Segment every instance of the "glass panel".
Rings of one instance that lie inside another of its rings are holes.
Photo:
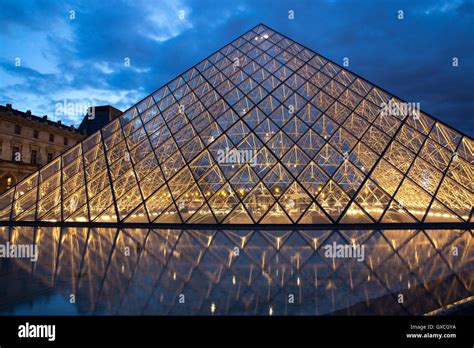
[[[298,176],[303,169],[309,163],[310,159],[303,151],[296,146],[294,146],[291,150],[287,152],[287,154],[283,157],[282,162],[285,166],[295,177]]]
[[[378,221],[385,210],[387,206],[390,201],[390,197],[378,186],[370,179],[366,181],[366,182],[355,199],[362,208],[376,221]]]
[[[440,182],[442,177],[442,173],[440,172],[425,161],[419,157],[418,157],[413,164],[408,176],[421,187],[430,193],[434,194]]]
[[[373,126],[371,126],[365,134],[362,139],[363,142],[371,149],[380,154],[384,151],[390,139],[388,136],[377,128]]]
[[[252,218],[257,223],[264,214],[265,214],[275,201],[272,194],[268,190],[263,184],[264,183],[260,183],[244,198],[243,202],[245,206],[249,212]]]
[[[120,220],[124,219],[127,215],[137,207],[142,201],[141,197],[140,192],[137,186],[130,188],[122,197],[117,199],[117,207],[119,214]]]
[[[465,221],[469,221],[469,215],[471,214],[472,208],[474,205],[474,195],[466,189],[449,178],[445,177],[441,185],[437,194],[436,198],[443,203],[453,211],[461,218]]]
[[[158,188],[165,182],[163,175],[159,167],[157,167],[142,179],[141,178],[139,184],[145,199],[147,198]],[[140,172],[137,172],[137,174],[140,178]]]
[[[360,139],[370,125],[366,120],[359,116],[355,113],[352,113],[346,120],[343,125],[344,128],[348,130],[351,134],[359,139]]]
[[[87,204],[86,191],[84,187],[80,187],[79,190],[72,194],[68,197],[63,200],[63,216],[65,220],[74,213],[79,210],[83,213],[76,217],[74,221],[80,221],[85,222],[89,220],[87,209]],[[102,202],[97,199],[96,204],[90,205],[95,208],[97,207],[97,203]],[[110,197],[110,192],[107,192],[109,195]]]
[[[329,178],[321,168],[317,166],[314,162],[311,162],[302,172],[298,178],[298,182],[303,185],[310,194],[315,197],[320,193],[323,187],[329,179]]]
[[[435,142],[430,139],[428,139],[425,143],[419,154],[420,156],[431,164],[436,168],[442,171],[446,169],[449,162],[452,156],[452,154],[447,150],[439,145]]]
[[[234,189],[242,199],[249,193],[258,182],[259,178],[248,164],[247,164],[237,173],[231,178],[230,183]]]
[[[170,193],[167,186],[165,185],[155,193],[147,199],[145,203],[148,211],[152,220],[156,220],[164,211],[167,207],[171,205],[173,201]]]
[[[453,157],[452,161],[447,172],[450,177],[456,181],[461,184],[472,192],[474,191],[474,185],[473,168],[472,164],[468,163],[462,159],[458,157]]]
[[[381,106],[378,106],[372,103],[366,99],[363,99],[357,107],[355,111],[356,111],[356,113],[370,122],[372,122],[376,119],[379,114],[381,110]]]
[[[317,134],[313,129],[309,129],[300,139],[298,142],[298,146],[310,157],[313,158],[316,154],[321,148],[324,145],[325,141],[322,137]]]
[[[396,141],[393,141],[390,145],[386,152],[385,151],[384,158],[392,164],[398,169],[404,173],[407,171],[410,165],[414,158],[414,154],[410,152],[407,148],[404,147]]]
[[[414,216],[416,217],[418,221],[422,220],[431,201],[431,197],[419,187],[410,180],[409,179],[405,179],[398,191],[395,198],[398,202]]]
[[[349,207],[344,215],[341,220],[341,223],[345,223],[349,224],[354,223],[371,223],[373,222],[369,217],[367,214],[357,203],[353,202]]]
[[[464,159],[469,163],[474,163],[474,141],[466,137],[464,137],[461,142],[458,149],[459,156],[460,156]]]
[[[335,222],[339,218],[350,199],[344,192],[335,182],[331,180],[327,184],[322,190],[316,199],[320,205],[331,217]]]
[[[354,148],[349,156],[349,160],[357,166],[360,170],[366,174],[368,174],[377,161],[378,161],[379,157],[376,153],[372,151],[360,141]]]
[[[281,131],[280,131],[269,141],[268,141],[267,145],[270,149],[278,158],[282,158],[283,156],[289,149],[293,144],[291,140],[286,134]]]
[[[378,164],[373,171],[371,175],[371,179],[390,195],[393,195],[402,179],[402,174],[386,161],[382,159]]]
[[[340,154],[332,147],[327,143],[318,154],[315,158],[315,162],[329,174],[332,175],[343,161],[344,157]]]
[[[365,177],[365,175],[354,166],[350,162],[346,160],[342,164],[335,174],[334,174],[333,178],[344,191],[347,195],[351,197],[355,194],[359,187],[362,183]]]
[[[437,142],[451,151],[455,151],[457,145],[461,139],[461,135],[455,131],[437,122],[429,136],[429,137],[433,139]]]
[[[292,181],[293,181],[290,174],[281,164],[277,164],[276,166],[272,168],[264,178],[263,181],[268,189],[275,197],[279,197],[287,188]]]
[[[236,194],[229,184],[225,184],[218,192],[208,199],[208,203],[214,214],[216,218],[219,222],[223,221],[228,214],[239,204],[239,201]]]
[[[305,211],[312,202],[311,198],[304,190],[301,185],[299,185],[296,181],[291,184],[287,190],[279,199],[280,206],[284,209],[293,222],[296,222]]]
[[[8,221],[10,218],[12,204],[14,192],[15,191],[11,190],[7,192],[0,196],[0,221]]]

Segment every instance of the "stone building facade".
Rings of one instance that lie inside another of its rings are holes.
[[[13,109],[11,103],[4,106],[0,104],[0,193],[2,193],[29,174],[35,171],[40,167],[49,162],[58,155],[84,138],[84,134],[72,126],[63,125],[60,121],[57,122],[49,120],[46,116],[40,117],[32,115],[30,111],[23,112],[18,110]]]
[[[78,128],[62,124],[61,121],[52,121],[46,116],[41,117],[33,115],[29,110],[25,112],[14,109],[10,103],[4,106],[0,104],[0,194],[7,190],[28,175],[49,162],[57,156],[121,114],[121,111],[109,105],[94,107],[94,117],[90,118],[86,115]]]

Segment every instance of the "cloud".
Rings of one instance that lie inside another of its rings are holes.
[[[185,30],[192,28],[192,23],[188,20],[192,15],[192,10],[180,1],[167,1],[161,2],[159,7],[154,2],[144,1],[140,3],[144,8],[145,13],[147,13],[146,17],[148,20],[140,32],[140,34],[153,40],[159,43],[164,42],[181,34]]]
[[[67,3],[46,0],[22,2],[10,0],[0,11],[1,30],[0,36],[0,103],[13,102],[18,109],[31,109],[33,113],[54,115],[55,103],[64,99],[114,105],[124,110],[258,23],[263,22],[340,64],[345,56],[350,59],[349,69],[409,101],[420,101],[424,110],[469,134],[474,134],[474,123],[466,121],[473,111],[472,93],[474,81],[468,77],[474,70],[474,50],[470,35],[474,10],[472,2],[459,0],[447,1],[423,0],[415,2],[409,0],[365,1],[268,1],[237,0],[230,2],[219,2],[211,0],[189,1],[183,0],[94,2],[82,0],[72,0]],[[451,64],[452,57],[459,57],[460,65],[455,69]],[[405,20],[397,20],[398,9],[404,9]],[[81,115],[67,118],[78,125]],[[294,10],[295,20],[288,20],[288,10]],[[16,57],[21,58],[22,67],[14,67]],[[70,11],[76,15],[71,20]]]

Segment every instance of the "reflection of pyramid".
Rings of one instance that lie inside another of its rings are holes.
[[[405,103],[304,47],[262,25],[258,26],[201,62],[142,101],[106,126],[0,197],[0,220],[87,222],[128,222],[232,224],[303,224],[421,222],[468,222],[472,220],[473,186],[472,181],[473,140],[422,113],[403,112]],[[395,104],[400,112],[382,112],[382,106]]]
[[[331,313],[365,315],[421,315],[468,298],[474,294],[474,269],[472,259],[472,232],[459,230],[356,230],[350,231],[328,230],[214,230],[83,228],[64,228],[52,227],[32,228],[0,228],[0,243],[11,238],[21,244],[29,244],[36,240],[39,257],[33,269],[29,260],[21,259],[14,260],[15,267],[0,270],[0,279],[13,275],[29,273],[31,277],[26,280],[36,286],[15,286],[8,299],[0,296],[0,314],[26,297],[35,305],[35,298],[52,291],[59,297],[69,298],[70,294],[76,294],[78,311],[82,314],[145,315],[207,315],[212,314],[243,315],[322,315]],[[365,245],[371,256],[360,262],[352,258],[326,258],[324,247],[334,242],[344,244],[352,241]],[[50,314],[61,315],[62,307],[54,306],[48,308]],[[295,294],[295,304],[288,305],[288,294]],[[179,302],[180,293],[185,295],[186,306]],[[398,301],[398,294],[403,294],[407,301],[402,303]],[[10,286],[4,286],[0,290],[9,294]],[[456,247],[459,253],[453,256],[452,250]],[[123,252],[130,247],[130,257]],[[71,311],[71,305],[66,305],[66,310]],[[235,255],[236,247],[241,251]]]

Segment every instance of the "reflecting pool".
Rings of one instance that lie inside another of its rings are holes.
[[[214,230],[16,227],[0,227],[0,246],[34,245],[37,256],[36,262],[26,257],[0,257],[0,315],[103,315],[388,315],[419,315],[426,314],[474,295],[474,255],[472,230],[462,230]]]

